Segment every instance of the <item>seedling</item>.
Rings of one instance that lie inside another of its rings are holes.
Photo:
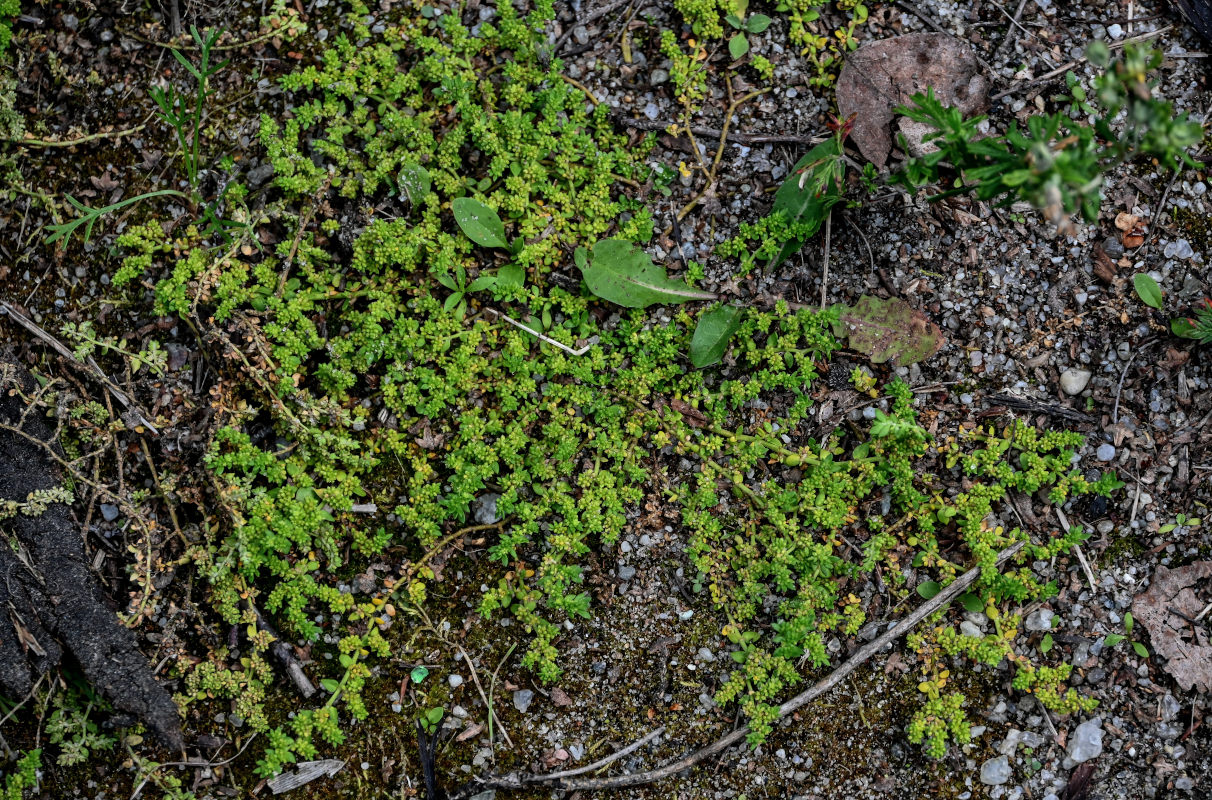
[[[733,28],[739,32],[731,37],[728,44],[730,54],[734,60],[742,58],[749,50],[750,45],[746,34],[759,34],[765,31],[772,22],[771,18],[762,14],[754,14],[745,19],[734,13],[726,16],[725,21]]]
[[[198,64],[191,63],[179,49],[171,49],[173,56],[195,78],[197,85],[192,98],[178,92],[175,86],[170,83],[167,89],[152,86],[148,93],[160,109],[161,118],[175,130],[190,185],[197,190],[200,161],[200,132],[205,105],[210,95],[208,83],[210,79],[229,63],[229,59],[215,64],[211,64],[211,51],[223,32],[223,29],[213,29],[204,36],[194,25],[190,31],[199,52]]]
[[[1114,648],[1120,643],[1126,640],[1130,642],[1134,651],[1142,658],[1149,658],[1149,652],[1145,645],[1130,638],[1134,625],[1134,619],[1130,612],[1125,614],[1123,619],[1125,632],[1126,635],[1116,634],[1110,634],[1105,637],[1104,642],[1104,646],[1108,648]]]

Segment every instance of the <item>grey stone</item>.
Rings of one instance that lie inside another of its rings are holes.
[[[1036,610],[1029,614],[1025,622],[1026,630],[1035,632],[1051,630],[1054,614],[1051,610],[1042,608]]]
[[[457,688],[463,684],[464,680],[462,676],[457,674],[453,674],[448,677],[448,682],[451,688]]]
[[[975,624],[967,619],[961,622],[960,627],[961,633],[966,636],[973,638],[983,638],[984,634],[982,630]]]
[[[1066,750],[1068,757],[1076,763],[1082,763],[1098,757],[1103,751],[1103,740],[1102,717],[1097,717],[1077,726],[1070,738]]]
[[[650,74],[650,81],[651,85],[656,86],[666,83],[669,79],[669,74],[667,70],[658,68],[653,70]]]
[[[100,510],[105,521],[112,522],[120,516],[120,509],[116,506],[111,504],[103,503],[100,506]]]
[[[618,568],[618,576],[620,580],[627,581],[632,579],[636,573],[636,568],[629,565],[625,565]]]
[[[533,691],[528,689],[521,689],[514,692],[513,697],[513,702],[515,707],[519,712],[524,713],[527,711],[533,700],[535,695]]]
[[[1067,394],[1071,396],[1075,396],[1081,393],[1088,385],[1092,377],[1092,372],[1084,369],[1070,368],[1064,371],[1060,376],[1060,385],[1062,390]]]
[[[497,512],[497,502],[500,498],[500,494],[490,493],[476,498],[472,505],[473,518],[477,524],[486,525],[496,523],[499,519]]]
[[[1116,450],[1114,446],[1108,443],[1103,443],[1096,449],[1096,457],[1099,461],[1108,462],[1114,459],[1116,452]]]
[[[1007,756],[1003,755],[988,760],[981,765],[980,779],[983,784],[990,785],[1001,785],[1007,783],[1012,775],[1012,771]]]

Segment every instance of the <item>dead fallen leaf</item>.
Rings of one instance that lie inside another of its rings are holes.
[[[1139,221],[1139,217],[1135,215],[1123,212],[1116,215],[1115,224],[1116,228],[1124,232],[1128,232],[1134,229]]]
[[[557,687],[552,689],[551,698],[556,706],[565,707],[570,706],[574,703],[572,700],[561,688]]]
[[[484,724],[477,722],[470,725],[456,736],[456,741],[463,742],[475,737],[484,730]]]
[[[98,177],[90,177],[90,180],[94,187],[102,191],[110,191],[121,185],[121,182],[112,176],[108,170],[104,174]]]
[[[865,157],[878,167],[884,166],[895,140],[889,129],[897,106],[909,104],[911,95],[932,88],[943,105],[958,107],[966,117],[982,112],[987,106],[988,81],[979,72],[979,63],[972,48],[952,36],[934,33],[915,33],[877,41],[864,45],[848,56],[837,81],[836,94],[840,116],[844,119],[857,114],[851,139]],[[933,131],[930,127],[902,118],[898,124],[911,149],[921,146],[923,136]]]
[[[896,366],[904,366],[927,359],[936,353],[946,341],[939,328],[922,313],[898,298],[882,299],[864,294],[853,307],[841,306],[839,319],[833,323],[833,334],[839,338],[846,338],[849,347],[866,355],[876,364],[890,361]]]
[[[1087,762],[1077,766],[1071,774],[1062,796],[1064,800],[1087,800],[1095,767],[1094,762]]]
[[[1212,691],[1212,644],[1205,626],[1191,624],[1183,616],[1193,619],[1202,611],[1205,603],[1190,587],[1199,581],[1212,577],[1212,561],[1199,561],[1173,571],[1163,566],[1158,566],[1149,590],[1137,597],[1132,606],[1134,618],[1149,631],[1154,652],[1167,659],[1165,668],[1185,692],[1194,688],[1203,693]]]
[[[1113,284],[1117,275],[1117,270],[1115,262],[1106,252],[1101,243],[1095,243],[1093,250],[1095,275],[1101,280],[1109,284]]]

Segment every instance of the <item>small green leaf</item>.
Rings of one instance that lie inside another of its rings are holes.
[[[425,680],[429,673],[429,670],[424,666],[417,666],[412,669],[410,676],[413,683],[419,684]]]
[[[961,595],[958,599],[965,610],[971,613],[983,613],[985,604],[978,594],[970,592]]]
[[[472,198],[456,198],[451,205],[456,221],[463,233],[475,243],[485,247],[508,248],[503,222],[494,210]]]
[[[445,714],[444,708],[440,707],[436,707],[426,711],[426,718],[430,725],[435,726],[442,720]]]
[[[728,46],[731,57],[735,60],[744,56],[749,50],[749,43],[746,37],[743,33],[739,33],[730,38]]]
[[[334,679],[329,678],[321,680],[321,684],[324,689],[331,694],[336,693],[340,687],[340,683]]]
[[[1155,280],[1146,273],[1139,273],[1134,276],[1133,281],[1136,292],[1141,301],[1152,308],[1163,309],[1163,298],[1161,289]]]
[[[1088,46],[1086,52],[1086,56],[1089,62],[1093,65],[1100,68],[1106,68],[1110,62],[1111,51],[1109,47],[1105,42],[1098,40],[1093,40]]]
[[[348,669],[354,665],[354,659],[349,653],[342,653],[339,658],[339,661],[343,669]]]
[[[1042,654],[1046,654],[1053,648],[1053,638],[1051,634],[1046,634],[1041,641],[1039,648]]]
[[[1130,612],[1124,615],[1124,624],[1126,632],[1130,635],[1132,632],[1134,625],[1134,618]]]
[[[690,343],[690,359],[695,368],[702,368],[718,362],[726,352],[730,339],[743,322],[744,310],[736,306],[724,305],[706,312],[700,318]]]
[[[398,183],[400,190],[400,198],[407,200],[414,205],[431,192],[432,182],[429,172],[417,162],[407,162],[402,166],[398,176]]]
[[[1149,658],[1149,652],[1143,644],[1139,642],[1133,642],[1132,645],[1135,652],[1142,658]]]
[[[744,28],[744,24],[741,18],[736,14],[729,14],[725,17],[725,21],[734,28],[739,30]]]
[[[935,581],[927,581],[918,585],[917,592],[923,599],[929,600],[936,596],[941,591],[942,585]]]
[[[1117,634],[1106,635],[1104,642],[1104,646],[1108,648],[1113,648],[1125,639],[1125,636]]]
[[[583,265],[578,262],[590,291],[602,299],[630,308],[643,308],[660,303],[678,304],[693,300],[715,300],[717,295],[693,289],[682,282],[669,279],[662,268],[654,264],[649,255],[629,241],[613,238],[600,241],[594,246],[592,259]]]
[[[772,22],[772,18],[766,15],[760,14],[754,14],[749,19],[745,27],[749,33],[755,34],[759,34],[763,32],[769,27]]]

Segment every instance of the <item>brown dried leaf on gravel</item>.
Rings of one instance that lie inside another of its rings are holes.
[[[891,361],[896,366],[905,366],[932,357],[946,342],[941,330],[922,313],[898,298],[881,299],[864,294],[854,307],[841,306],[839,319],[832,325],[835,337],[848,339],[848,347],[867,355],[875,365]]]
[[[842,118],[858,114],[851,138],[864,157],[880,168],[884,166],[893,144],[893,136],[888,129],[897,106],[909,104],[911,95],[933,88],[936,96],[943,104],[959,108],[966,115],[980,114],[987,106],[988,81],[979,71],[979,63],[972,48],[948,34],[919,33],[895,37],[866,44],[848,56],[837,81],[836,92],[839,111]],[[921,145],[923,136],[931,132],[930,127],[902,118],[898,126],[912,148]]]
[[[1199,581],[1212,577],[1212,561],[1200,561],[1178,569],[1171,570],[1159,565],[1149,590],[1136,598],[1133,604],[1133,616],[1149,631],[1155,652],[1167,659],[1166,669],[1184,691],[1189,691],[1194,687],[1201,692],[1212,692],[1212,643],[1204,626],[1191,624],[1182,615],[1192,619],[1199,615],[1205,604],[1190,587]]]

